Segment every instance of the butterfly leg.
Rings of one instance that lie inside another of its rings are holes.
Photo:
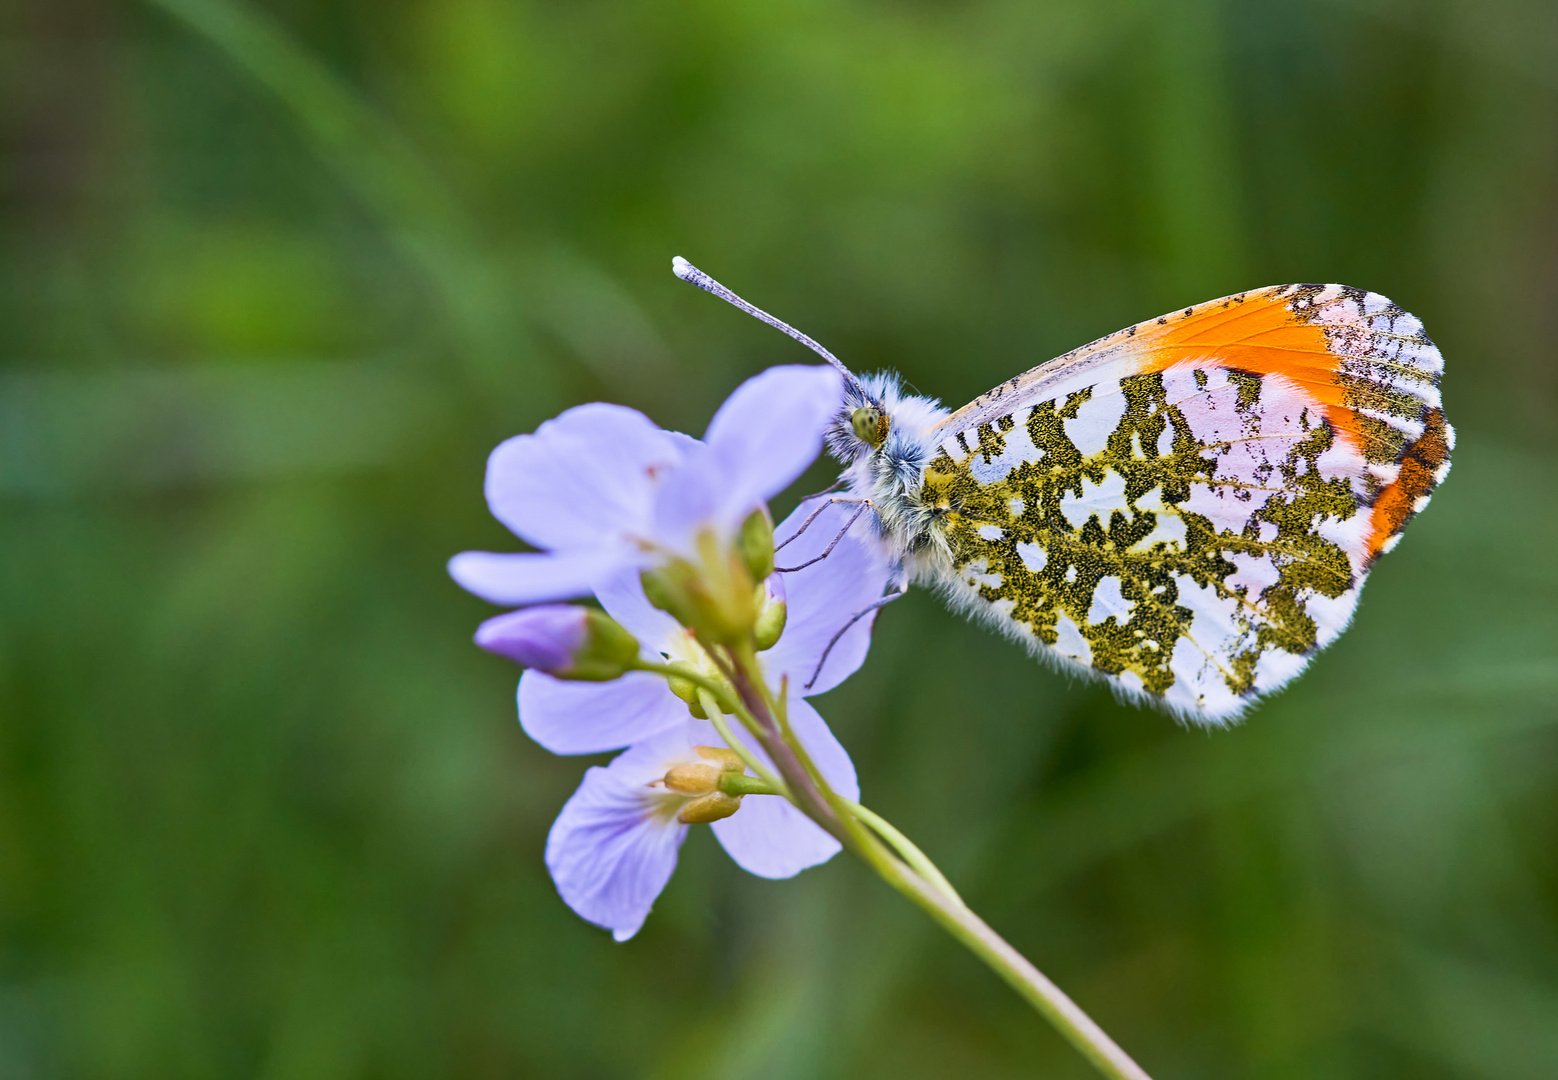
[[[830,640],[804,688],[808,690],[814,685],[832,649],[847,631],[859,620],[905,594],[902,588],[898,592],[889,593],[854,615],[835,634]]]
[[[775,547],[776,552],[798,537],[829,505],[837,504],[860,503],[859,507],[844,526],[832,540],[821,554],[796,566],[787,568],[775,567],[775,572],[784,573],[793,572],[825,559],[864,512],[873,505],[868,499],[844,499],[834,498],[814,512],[794,535]]]

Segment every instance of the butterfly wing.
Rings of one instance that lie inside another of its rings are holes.
[[[1454,433],[1444,419],[1438,387],[1443,361],[1417,319],[1378,295],[1337,285],[1289,285],[1224,298],[1129,328],[1018,376],[950,416],[931,436],[938,442],[921,496],[940,515],[950,559],[939,580],[953,602],[1043,654],[1202,723],[1227,723],[1256,697],[1284,685],[1347,626],[1372,560],[1391,547],[1447,471]]]

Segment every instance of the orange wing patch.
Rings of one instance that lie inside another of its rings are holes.
[[[1427,505],[1431,492],[1449,474],[1449,455],[1454,443],[1454,432],[1439,409],[1429,410],[1425,433],[1406,448],[1398,479],[1383,490],[1372,508],[1368,546],[1371,560],[1392,549],[1399,540],[1406,523]]]
[[[1262,375],[1277,374],[1298,384],[1324,407],[1328,421],[1377,469],[1372,470],[1386,485],[1395,479],[1393,467],[1401,462],[1409,445],[1425,433],[1428,411],[1441,407],[1438,385],[1443,361],[1419,320],[1377,294],[1338,285],[1288,285],[1241,294],[1196,306],[1133,328],[1137,346],[1144,351],[1142,371],[1159,371],[1185,361],[1222,366]]]

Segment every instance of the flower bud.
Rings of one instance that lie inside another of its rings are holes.
[[[674,766],[663,777],[666,788],[679,794],[700,796],[705,795],[717,789],[723,770],[716,765],[701,763],[691,763]]]
[[[762,581],[773,573],[774,563],[773,524],[766,507],[761,507],[745,519],[735,545],[754,581]]]
[[[739,754],[728,748],[699,745],[694,748],[695,752],[701,757],[716,764],[725,772],[744,771],[745,764]]]
[[[641,579],[646,596],[652,605],[670,614],[706,642],[724,644],[736,642],[750,632],[758,614],[753,595],[753,579],[739,553],[720,544],[712,532],[706,532],[698,538],[699,560],[697,564],[681,558],[674,559],[657,568],[642,572]]]
[[[786,625],[787,613],[786,596],[783,575],[771,574],[760,588],[759,604],[760,610],[754,629],[757,650],[762,651],[772,648],[779,640]]]
[[[574,605],[540,605],[488,619],[478,629],[474,639],[481,648],[560,679],[584,681],[608,681],[622,676],[638,659],[639,645],[634,637],[602,611]]]
[[[741,796],[732,796],[716,790],[693,800],[684,805],[677,815],[677,820],[685,824],[703,824],[710,823],[732,816],[741,806]]]
[[[680,808],[676,818],[684,824],[705,824],[731,816],[739,809],[744,791],[727,792],[723,790],[725,777],[743,774],[746,766],[738,754],[728,748],[701,746],[693,748],[701,760],[674,765],[657,784],[676,794],[693,797]]]
[[[675,695],[686,703],[692,716],[698,719],[709,719],[702,706],[700,698],[700,686],[689,678],[680,678],[673,675],[668,677],[669,688]],[[671,661],[668,666],[675,670],[684,670],[698,674],[698,669],[690,662],[683,660]]]

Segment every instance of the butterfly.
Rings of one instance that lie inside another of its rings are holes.
[[[844,374],[844,398],[826,441],[843,468],[837,502],[865,509],[901,582],[931,585],[953,606],[1060,668],[1106,681],[1121,697],[1165,708],[1185,721],[1216,727],[1234,721],[1257,699],[1284,686],[1348,626],[1374,560],[1392,549],[1448,472],[1455,433],[1445,419],[1439,387],[1444,361],[1418,319],[1377,294],[1341,285],[1284,285],[1228,296],[1136,324],[1019,374],[956,411],[906,390],[893,374],[854,375],[816,342],[748,304],[679,258],[675,272],[798,338]]]

